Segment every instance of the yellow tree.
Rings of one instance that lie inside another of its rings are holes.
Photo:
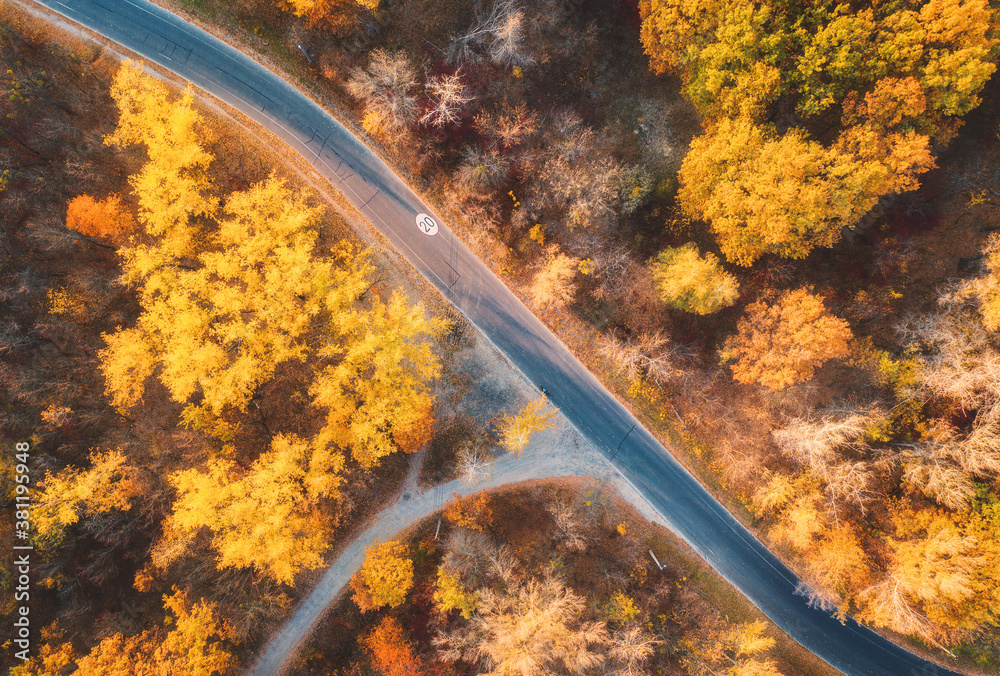
[[[501,444],[510,450],[517,452],[519,456],[527,445],[534,433],[552,428],[555,415],[554,411],[544,411],[546,400],[544,396],[538,399],[528,403],[516,416],[512,417],[505,414],[498,425]]]
[[[652,275],[661,300],[672,307],[697,314],[710,314],[733,304],[738,297],[739,285],[734,276],[722,269],[716,257],[710,253],[700,256],[696,245],[691,243],[678,247],[667,247],[652,262]]]
[[[779,521],[768,533],[772,540],[792,547],[801,552],[810,552],[816,547],[818,539],[827,529],[828,519],[821,506],[821,496],[815,483],[809,484],[802,482],[796,498],[790,501],[781,514]]]
[[[216,249],[199,253],[196,266],[162,268],[142,278],[141,298],[143,309],[136,326],[105,337],[109,347],[102,352],[102,367],[115,405],[126,409],[142,397],[145,379],[155,371],[176,402],[188,403],[197,396],[199,405],[189,405],[184,412],[184,422],[206,429],[229,407],[243,410],[258,387],[269,379],[279,364],[306,356],[307,350],[301,339],[319,314],[327,309],[328,296],[338,300],[358,294],[357,283],[334,271],[333,262],[314,257],[319,209],[310,207],[302,194],[293,193],[282,180],[272,177],[247,191],[230,195],[216,237]],[[137,262],[145,253],[132,251],[125,270],[145,267]],[[355,288],[332,288],[346,278]]]
[[[40,638],[42,642],[37,651],[33,650],[30,659],[22,664],[10,669],[8,676],[60,676],[71,668],[75,661],[72,644],[68,642],[62,642],[63,636],[62,630],[55,623],[42,629],[40,633]]]
[[[997,331],[1000,327],[1000,236],[992,232],[983,251],[987,274],[964,283],[962,293],[976,299],[984,327],[989,331]]]
[[[91,467],[83,471],[69,467],[55,474],[47,472],[37,506],[31,516],[37,535],[38,543],[46,547],[53,547],[62,541],[66,528],[78,522],[81,515],[101,514],[113,510],[129,510],[132,500],[140,493],[140,485],[126,459],[119,450],[90,455]]]
[[[831,246],[842,228],[851,226],[884,195],[915,189],[918,176],[932,167],[931,146],[944,147],[962,123],[958,118],[979,105],[979,94],[994,71],[998,43],[997,16],[986,0],[910,0],[877,4],[744,2],[740,0],[640,0],[641,39],[653,70],[682,76],[685,92],[706,119],[708,133],[693,143],[681,171],[681,202],[690,215],[709,221],[729,261],[749,265],[764,252],[799,258],[816,246]],[[813,126],[821,114],[827,137],[838,139],[827,147],[806,139],[805,125],[791,128],[779,139],[765,124],[789,106]],[[838,124],[830,112],[839,108],[844,113]],[[869,115],[859,114],[859,102],[866,101]],[[904,115],[900,102],[912,104]]]
[[[164,607],[174,615],[168,626],[174,627],[156,648],[152,656],[158,672],[168,674],[189,674],[193,676],[211,676],[229,673],[235,666],[235,660],[219,643],[227,635],[223,625],[215,616],[213,605],[202,603],[189,604],[185,593],[174,588],[173,596],[164,596]]]
[[[867,558],[865,551],[861,547],[854,529],[849,523],[841,523],[824,532],[822,536],[807,553],[806,558],[811,581],[819,586],[818,593],[836,603],[843,609],[843,600],[862,588],[869,578],[870,571],[866,562]]]
[[[218,553],[218,567],[254,568],[278,582],[291,585],[300,569],[315,569],[323,564],[323,555],[329,547],[330,517],[322,511],[321,499],[336,495],[341,482],[342,456],[292,436],[276,435],[268,452],[262,454],[247,471],[241,473],[231,461],[212,459],[205,471],[190,469],[173,474],[170,480],[178,495],[165,525],[164,541],[157,546],[160,551],[168,550],[205,527],[212,531],[212,547]]]
[[[363,8],[374,12],[378,7],[381,0],[279,0],[278,4],[298,16],[306,19],[311,26],[321,27],[331,31],[334,35],[343,36],[358,26],[357,15]]]
[[[730,625],[714,617],[710,626],[702,628],[701,632],[692,632],[680,641],[682,652],[681,662],[692,676],[708,676],[712,674],[725,673],[735,676],[782,676],[774,661],[767,659],[766,653],[774,647],[775,639],[765,635],[768,626],[762,620]]]
[[[747,307],[746,315],[738,322],[738,333],[725,341],[721,354],[724,361],[736,361],[731,366],[734,379],[742,383],[757,383],[773,389],[780,389],[811,379],[816,368],[829,360],[846,356],[848,352],[848,343],[853,336],[847,322],[831,315],[826,309],[821,298],[803,289],[784,292],[771,307],[759,301]]]
[[[974,582],[977,571],[985,561],[977,552],[978,540],[963,533],[961,527],[949,515],[933,510],[914,512],[902,509],[896,516],[896,538],[889,541],[894,554],[894,561],[889,571],[889,577],[907,597],[922,607],[924,614],[933,622],[965,628],[960,620],[965,614],[963,607],[975,594]]]
[[[976,539],[976,554],[984,559],[976,569],[971,583],[974,593],[966,603],[955,609],[962,613],[953,619],[960,621],[951,624],[988,624],[996,625],[1000,617],[1000,502],[992,501],[979,506],[969,517],[963,528],[963,535]]]
[[[124,148],[136,145],[145,146],[150,160],[129,180],[139,201],[139,221],[149,235],[159,239],[154,247],[140,246],[136,248],[137,257],[145,262],[132,273],[141,276],[156,270],[161,264],[190,255],[196,228],[192,221],[193,217],[212,215],[217,201],[209,196],[210,183],[206,171],[213,158],[201,145],[205,134],[201,117],[194,107],[192,94],[187,92],[175,100],[162,82],[145,74],[134,62],[126,61],[118,70],[110,92],[120,112],[116,130],[104,140],[106,144]],[[127,274],[129,281],[140,279]]]
[[[829,247],[838,241],[844,228],[870,209],[884,191],[890,170],[882,163],[856,160],[852,156],[828,150],[806,138],[804,131],[793,129],[781,136],[744,118],[732,119],[726,118],[713,125],[706,134],[693,140],[681,167],[679,198],[684,209],[691,217],[708,221],[728,261],[749,267],[761,256],[768,253],[790,258],[803,258],[815,247]]]
[[[351,586],[354,591],[353,598],[363,613],[387,605],[392,608],[398,607],[405,601],[406,595],[413,584],[413,563],[405,546],[395,541],[380,543],[376,540],[374,544],[366,549],[366,557],[361,569],[352,577]]]
[[[332,262],[314,257],[320,209],[308,205],[304,194],[291,192],[283,180],[272,177],[249,190],[229,195],[217,236],[218,249],[200,255],[201,269],[182,276],[187,298],[154,297],[147,308],[144,324],[160,334],[161,378],[177,401],[187,401],[198,392],[203,396],[198,410],[190,409],[187,415],[194,421],[202,414],[217,418],[228,405],[243,409],[258,386],[270,379],[277,364],[303,358],[308,351],[301,339],[322,311],[333,280]],[[191,322],[175,310],[179,305],[190,313]]]
[[[923,42],[927,45],[921,70],[921,84],[926,88],[931,106],[944,115],[952,116],[963,115],[979,105],[978,93],[995,71],[998,17],[986,0],[930,0],[919,9],[919,21],[924,33]]]
[[[215,615],[213,605],[201,603],[190,604],[185,593],[174,588],[172,596],[164,596],[165,608],[173,614],[167,616],[165,624],[174,628],[165,634],[162,629],[150,630],[128,638],[119,633],[105,639],[77,662],[78,673],[108,676],[165,676],[175,674],[194,676],[222,676],[232,673],[236,665],[235,660],[221,642],[226,638],[225,630]]]
[[[548,253],[545,261],[537,272],[529,290],[532,301],[541,308],[562,307],[572,301],[576,288],[574,279],[579,261],[559,252],[554,246]]]
[[[315,405],[326,413],[326,424],[319,436],[323,443],[333,443],[343,449],[350,449],[353,458],[364,468],[377,466],[382,458],[399,448],[416,451],[433,421],[431,414],[434,399],[426,383],[440,374],[440,362],[433,352],[429,339],[437,335],[442,325],[440,321],[428,316],[421,305],[409,306],[402,294],[395,292],[386,304],[376,295],[367,309],[345,309],[333,317],[329,330],[329,341],[320,353],[332,362],[320,370],[310,390]]]
[[[459,576],[450,574],[444,565],[438,568],[436,585],[433,594],[433,599],[439,612],[446,614],[454,610],[458,610],[464,619],[470,619],[478,604],[478,595],[476,591],[467,589],[463,584]]]

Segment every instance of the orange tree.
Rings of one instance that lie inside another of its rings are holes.
[[[730,337],[724,345],[721,355],[724,361],[735,360],[731,367],[734,379],[742,383],[758,383],[774,389],[780,389],[811,378],[816,367],[831,359],[843,357],[848,354],[848,343],[853,336],[847,322],[829,314],[820,298],[804,289],[784,292],[771,307],[759,301],[748,306],[746,314],[739,322],[737,335]]]

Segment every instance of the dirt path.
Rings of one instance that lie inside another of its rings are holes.
[[[607,482],[647,519],[661,524],[665,521],[589,442],[559,413],[554,428],[535,435],[521,457],[508,453],[497,458],[490,476],[476,485],[454,480],[425,489],[418,488],[417,478],[425,458],[425,451],[414,455],[404,484],[393,502],[370,520],[352,540],[344,545],[312,592],[299,605],[284,626],[263,649],[250,672],[253,676],[268,676],[280,673],[298,648],[348,585],[351,577],[363,562],[365,549],[377,539],[382,542],[392,539],[401,531],[442,509],[455,493],[465,495],[531,480],[566,477],[587,477]],[[512,409],[540,395],[537,388],[496,353],[484,340],[462,354],[460,360],[463,366],[477,375],[472,396],[466,396],[457,410],[476,419],[480,424],[499,410]]]
[[[363,562],[365,549],[376,540],[383,541],[392,539],[397,533],[440,510],[454,493],[465,495],[507,484],[543,478],[578,476],[613,479],[614,471],[604,458],[588,444],[562,419],[558,429],[538,434],[521,458],[509,453],[497,459],[492,476],[479,484],[473,485],[455,480],[421,491],[415,481],[422,459],[419,454],[414,457],[406,483],[395,501],[382,511],[340,554],[314,589],[296,610],[287,623],[265,648],[250,673],[256,676],[278,674],[303,640],[347,586],[351,577]]]

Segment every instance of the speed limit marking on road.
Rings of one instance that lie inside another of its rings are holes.
[[[420,213],[416,215],[415,220],[417,226],[425,235],[432,236],[437,235],[439,227],[435,219],[426,213]]]

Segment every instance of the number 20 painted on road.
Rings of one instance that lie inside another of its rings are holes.
[[[416,215],[415,221],[418,227],[425,235],[432,236],[437,235],[439,227],[435,219],[426,213],[420,213]]]

